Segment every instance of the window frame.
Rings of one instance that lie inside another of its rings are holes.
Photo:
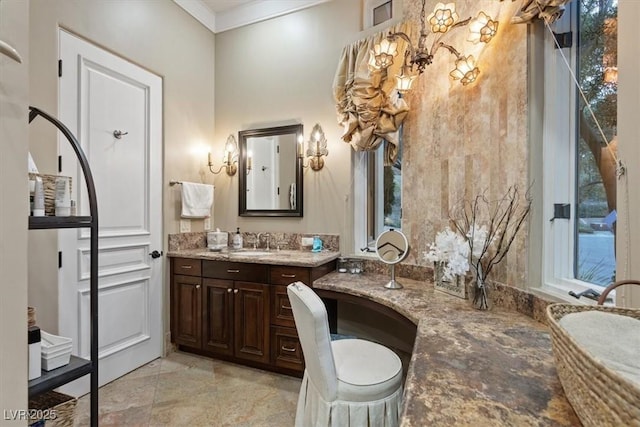
[[[583,281],[575,278],[576,246],[576,223],[578,211],[576,178],[578,137],[577,132],[577,103],[579,94],[550,32],[543,25],[544,37],[544,102],[542,142],[542,178],[543,183],[542,226],[542,281],[540,289],[544,292],[570,301],[591,304],[596,302],[583,298],[578,300],[568,295],[569,290],[578,293],[588,289],[603,290],[599,285]],[[567,7],[562,17],[551,26],[553,31],[557,33],[571,32],[574,34],[572,47],[562,49],[572,69],[576,70],[577,61],[578,7],[577,2],[572,2]],[[554,203],[569,203],[571,207],[570,219],[553,219]],[[615,299],[615,291],[610,294]]]
[[[384,226],[384,146],[384,142],[374,151],[353,151],[352,160],[354,195],[354,252],[366,254],[376,250],[371,245],[382,231],[392,228]],[[401,231],[401,227],[394,227],[393,229]],[[375,165],[375,170],[371,171],[371,165]],[[402,196],[400,202],[402,207]]]

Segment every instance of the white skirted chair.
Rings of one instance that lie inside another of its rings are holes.
[[[313,427],[336,426],[344,427],[377,426],[393,427],[398,425],[402,398],[402,364],[400,359],[393,351],[379,344],[359,339],[347,339],[331,341],[326,308],[319,296],[309,287],[300,282],[289,284],[287,290],[304,356],[306,366],[298,401],[295,423],[296,427]]]

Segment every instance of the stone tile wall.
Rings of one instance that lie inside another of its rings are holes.
[[[512,25],[508,22],[519,6],[519,2],[500,2],[493,0],[458,0],[457,11],[461,20],[476,15],[480,9],[493,17],[500,16],[499,33],[489,44],[476,46],[467,41],[468,27],[462,27],[447,35],[444,40],[462,52],[474,54],[481,72],[477,82],[464,86],[450,78],[449,74],[455,67],[455,57],[443,48],[437,52],[433,62],[414,83],[414,89],[404,96],[411,109],[404,126],[403,191],[403,211],[402,228],[409,239],[412,249],[405,263],[427,265],[422,255],[434,238],[436,233],[448,225],[450,212],[456,208],[462,199],[472,199],[483,191],[493,201],[502,196],[510,185],[518,185],[523,194],[528,187],[527,30],[526,25]],[[491,273],[491,279],[517,286],[524,286],[527,279],[527,226],[524,226],[507,256]],[[421,0],[404,0],[404,16],[419,28]],[[426,16],[432,11],[437,1],[426,0]],[[433,38],[431,34],[427,40],[430,47]]]

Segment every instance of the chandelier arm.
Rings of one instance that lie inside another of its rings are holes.
[[[437,52],[437,48],[442,47],[446,48],[451,54],[455,55],[457,59],[460,59],[461,58],[461,54],[453,47],[450,45],[440,42],[437,47],[436,50]],[[435,55],[435,50],[434,53]]]
[[[415,56],[415,49],[408,35],[403,32],[395,32],[397,33],[390,34],[389,37],[393,37],[394,38],[398,37],[402,39],[407,43],[410,53],[410,57],[413,59]]]
[[[453,29],[455,28],[464,26],[468,24],[472,18],[470,17],[462,21],[459,21],[451,26],[448,32]]]

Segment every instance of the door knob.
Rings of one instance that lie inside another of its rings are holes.
[[[149,254],[153,259],[155,259],[161,257],[163,255],[163,251],[159,252],[156,250],[155,250]]]

